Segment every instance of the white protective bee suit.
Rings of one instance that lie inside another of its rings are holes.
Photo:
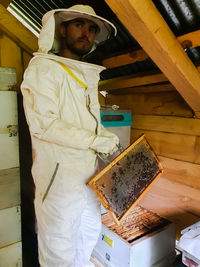
[[[35,196],[35,207],[38,229],[39,259],[41,267],[82,267],[93,266],[89,260],[92,251],[97,241],[101,226],[99,204],[93,192],[86,184],[89,179],[94,173],[96,169],[96,152],[111,153],[115,150],[119,141],[117,136],[107,131],[100,123],[100,117],[97,86],[99,79],[99,74],[104,68],[96,65],[65,58],[49,53],[57,45],[54,34],[56,29],[55,18],[56,13],[67,9],[49,11],[45,18],[39,39],[39,52],[35,53],[24,75],[24,79],[21,88],[24,100],[24,108],[32,140],[33,160],[32,173],[36,187]],[[60,63],[64,64],[73,74],[72,76]],[[83,85],[87,85],[87,90]]]

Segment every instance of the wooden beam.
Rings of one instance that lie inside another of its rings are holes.
[[[138,77],[137,77],[134,75],[123,76],[121,77],[107,80],[99,82],[99,88],[100,92],[102,90],[111,91],[111,90],[127,88],[139,86],[152,84],[165,82],[168,81],[166,77],[162,74],[152,74],[154,75],[149,75]]]
[[[13,0],[1,0],[1,5],[3,5],[6,9],[12,1]]]
[[[200,75],[196,68],[185,53],[183,49],[157,9],[151,0],[134,0],[130,1],[126,0],[106,0],[107,3],[133,36],[157,65],[183,97],[195,112],[200,112]]]
[[[131,90],[139,92],[141,86],[146,86],[159,84],[162,83],[167,84],[165,83],[169,80],[163,75],[165,74],[161,74],[143,75],[142,78],[140,73],[140,76],[136,76],[136,74],[131,75],[123,76],[122,76],[118,78],[109,79],[102,81],[99,82],[99,90],[105,90],[115,94],[118,90],[118,92],[122,92],[123,88],[124,89],[130,88],[127,92]],[[162,91],[171,91],[174,90],[172,88],[176,88],[174,86],[170,84],[171,86],[164,86],[167,90],[163,89]],[[154,90],[151,86],[149,92],[153,92]],[[197,69],[200,73],[200,67],[197,67]],[[143,91],[148,92],[148,88],[147,88]],[[171,88],[172,89],[169,90],[167,88]],[[160,89],[156,90],[154,91],[160,91],[158,90]]]
[[[24,50],[30,54],[32,54],[32,52],[37,51],[38,46],[37,41],[38,41],[37,37],[33,34],[27,29],[26,29],[24,25],[20,22],[4,7],[0,4],[0,26],[1,32],[17,43],[17,45],[24,49]]]
[[[151,116],[145,115],[134,115],[133,118],[133,122],[132,129],[150,130],[161,132],[165,132],[182,134],[196,136],[200,136],[200,119],[169,116],[155,116],[149,115]]]
[[[176,91],[176,89],[169,83],[163,83],[161,84],[147,85],[134,87],[130,88],[117,89],[115,90],[113,89],[111,93],[113,94],[111,95],[125,95],[139,93],[148,93],[165,92]]]
[[[168,82],[167,84],[168,79],[162,74],[160,74],[144,75],[143,77],[137,76],[135,74],[133,75],[122,76],[118,78],[109,79],[102,81],[99,82],[99,89],[100,91],[105,90],[109,92],[114,95],[115,94],[124,94],[141,93],[145,93],[167,91],[172,91],[176,90],[174,86]],[[200,116],[199,112],[195,112],[198,118]],[[197,69],[200,73],[200,67],[197,67]]]
[[[106,98],[106,104],[111,105],[116,104],[122,109],[131,109],[133,116],[137,114],[153,115],[188,117],[193,117],[193,113],[191,109],[179,94],[176,90],[171,92],[153,93],[141,93],[120,95],[112,94],[108,94]],[[162,84],[159,85],[162,86]]]
[[[127,53],[117,56],[105,59],[104,61],[103,59],[103,65],[107,68],[114,68],[120,66],[134,63],[138,61],[143,61],[150,57],[146,54],[144,50],[140,49],[140,50],[133,51],[129,53]]]
[[[159,132],[152,130],[131,129],[131,143],[135,141],[140,135],[144,134],[155,152],[157,156],[161,156],[184,161],[200,164],[200,137],[196,136],[180,134],[163,132]],[[133,119],[133,125],[134,123],[134,117]]]
[[[176,160],[160,156],[159,158],[160,162],[164,169],[164,174],[161,176],[163,176],[170,180],[195,188],[200,190],[200,175],[199,177],[200,169],[200,165],[178,160]]]
[[[143,61],[150,57],[148,55],[143,49],[139,49],[131,52],[120,55],[113,57],[108,58],[104,60],[103,61],[103,65],[107,68],[113,68],[124,65],[134,63],[138,61]],[[195,47],[200,46],[200,30],[199,30],[177,37],[177,39],[182,46],[184,48],[191,47]]]
[[[191,47],[195,47],[200,46],[200,30],[196,30],[198,31],[191,32],[178,37],[177,38],[177,39],[182,46],[184,48]]]

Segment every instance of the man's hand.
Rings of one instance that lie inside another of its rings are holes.
[[[97,135],[90,147],[90,148],[94,150],[98,153],[103,153],[111,155],[112,154],[118,150],[119,142],[119,138],[114,134],[110,132],[106,132],[105,135]]]

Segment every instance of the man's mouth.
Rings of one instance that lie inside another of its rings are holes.
[[[84,37],[85,38],[79,38],[78,41],[81,42],[85,43],[90,44],[89,40],[88,39]]]

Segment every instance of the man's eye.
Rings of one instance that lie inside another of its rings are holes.
[[[92,33],[96,33],[97,32],[97,28],[95,26],[91,26],[93,27],[90,27],[90,32]]]
[[[82,27],[83,25],[83,23],[76,23],[76,27]]]

